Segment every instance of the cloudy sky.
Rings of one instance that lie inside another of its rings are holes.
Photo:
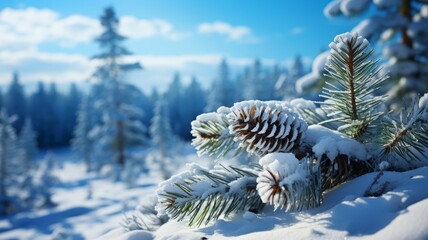
[[[134,54],[133,59],[139,61],[146,68],[143,72],[131,75],[129,79],[148,92],[154,87],[164,90],[175,72],[180,72],[185,83],[194,74],[206,87],[213,78],[221,58],[226,57],[235,73],[259,57],[266,66],[276,63],[289,64],[292,58],[299,53],[308,62],[322,50],[326,48],[335,35],[352,29],[357,20],[329,19],[323,15],[323,7],[330,1],[326,0],[303,0],[295,1],[255,0],[237,1],[221,0],[211,1],[189,0],[150,0],[145,1],[133,0],[84,0],[62,1],[40,0],[26,1],[8,0],[0,2],[0,86],[10,83],[12,71],[19,71],[22,82],[31,86],[38,81],[55,82],[64,86],[72,82],[84,83],[94,69],[94,62],[89,59],[99,51],[93,40],[102,30],[98,19],[106,6],[113,6],[120,20],[119,31],[128,38],[126,45]]]

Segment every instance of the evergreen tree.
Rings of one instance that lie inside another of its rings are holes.
[[[59,179],[52,174],[54,160],[52,155],[48,154],[42,162],[41,166],[37,170],[33,178],[33,183],[35,190],[32,197],[35,207],[40,208],[50,208],[56,206],[52,199],[52,193],[53,195],[52,189],[55,185],[59,183]]]
[[[289,71],[289,74],[287,78],[287,87],[283,90],[285,90],[284,95],[285,100],[289,100],[294,98],[297,97],[297,93],[295,88],[297,80],[303,76],[306,73],[304,65],[300,55],[297,55],[294,60],[292,65]]]
[[[126,64],[121,62],[122,57],[131,53],[121,44],[126,39],[117,32],[118,20],[112,7],[107,7],[100,19],[103,30],[102,34],[96,40],[104,51],[93,57],[102,60],[103,63],[98,68],[94,76],[100,80],[100,95],[97,100],[97,104],[102,114],[102,120],[101,124],[94,135],[99,141],[96,147],[99,154],[104,156],[113,160],[122,167],[125,165],[127,155],[125,151],[128,146],[139,143],[144,139],[144,127],[141,121],[141,111],[135,107],[136,103],[135,99],[139,98],[142,94],[135,87],[123,81],[125,72],[131,70],[142,68],[138,63]]]
[[[235,101],[240,101],[245,100],[245,97],[246,87],[243,87],[247,84],[246,82],[250,75],[250,68],[246,66],[242,74],[238,74],[236,79],[233,85],[237,96],[237,100]]]
[[[149,130],[153,145],[157,148],[159,153],[154,162],[152,163],[158,165],[159,170],[162,174],[164,179],[170,178],[172,172],[171,159],[172,149],[176,140],[173,135],[169,120],[168,111],[168,107],[165,100],[161,98],[156,104],[154,111],[154,115],[151,122],[150,128]]]
[[[63,98],[57,90],[55,83],[51,83],[49,88],[49,92],[47,94],[48,103],[46,107],[48,112],[47,123],[49,127],[49,131],[46,132],[47,141],[50,148],[60,145],[65,142],[64,135],[65,131],[64,127],[65,119],[64,115],[65,115],[63,100]]]
[[[0,112],[0,214],[3,215],[9,212],[14,210],[16,200],[10,195],[9,190],[13,183],[12,181],[15,180],[11,175],[13,174],[13,158],[17,150],[16,145],[16,137],[15,132],[12,126],[13,122],[17,119],[14,117],[10,117],[6,114],[6,110],[2,109]]]
[[[140,99],[138,101],[139,104],[137,105],[141,108],[142,112],[142,121],[145,126],[149,126],[153,117],[153,111],[155,104],[156,103],[151,101],[153,100],[149,98],[151,97],[147,95],[143,92],[142,91]]]
[[[387,91],[389,102],[401,105],[415,97],[417,94],[421,94],[427,91],[428,87],[427,67],[428,63],[426,52],[428,45],[428,30],[426,26],[428,23],[428,15],[426,12],[428,5],[427,1],[411,0],[389,1],[379,1],[377,0],[367,1],[340,1],[335,0],[330,2],[324,10],[325,15],[332,17],[341,16],[351,17],[360,16],[367,17],[356,26],[352,31],[356,32],[369,39],[373,42],[378,41],[383,51],[383,55],[390,60],[385,62],[382,72],[383,74],[388,73],[391,78],[384,84],[383,91]],[[323,78],[318,79],[322,81],[327,80]]]
[[[244,88],[243,95],[243,99],[248,99],[246,100],[253,99],[260,99],[261,95],[260,92],[262,87],[261,84],[261,77],[262,79],[261,73],[262,75],[261,68],[261,63],[257,58],[254,62],[254,63],[247,76],[246,82],[244,83],[243,88]]]
[[[93,114],[92,110],[95,110],[91,106],[89,97],[84,97],[82,100],[77,113],[77,123],[74,130],[73,138],[71,142],[72,147],[79,157],[83,159],[84,163],[85,163],[87,172],[92,170],[91,164],[92,158],[91,154],[94,146],[94,141],[89,134],[91,130],[95,125],[94,119],[90,116]]]
[[[77,114],[78,108],[80,104],[81,98],[81,94],[77,88],[76,84],[72,83],[70,86],[70,89],[67,97],[66,98],[64,114],[65,114],[64,119],[64,138],[67,142],[72,138],[73,134],[73,129],[75,128],[77,120]]]
[[[180,76],[178,73],[176,73],[167,91],[166,95],[168,103],[169,109],[169,113],[170,121],[173,133],[179,136],[185,136],[183,122],[184,107],[183,102],[183,89]]]
[[[37,146],[36,137],[37,137],[35,132],[34,132],[31,120],[27,118],[24,125],[22,130],[19,136],[19,146],[22,156],[25,165],[26,165],[25,169],[28,171],[34,167],[34,163],[33,162],[35,158],[38,151]]]
[[[40,148],[46,148],[50,146],[49,143],[50,143],[48,134],[51,130],[51,126],[49,126],[49,119],[50,117],[48,108],[49,104],[48,97],[45,90],[44,84],[40,81],[38,84],[38,90],[32,94],[30,102],[30,116],[35,130],[38,134],[37,137],[38,143]]]
[[[184,93],[184,103],[186,107],[183,121],[184,123],[184,129],[187,133],[184,137],[185,140],[191,139],[190,131],[191,129],[191,121],[196,118],[199,114],[203,113],[204,109],[206,105],[205,93],[202,88],[200,84],[195,77],[193,77],[191,83],[185,88]]]
[[[204,110],[208,112],[209,111],[215,111],[218,107],[223,106],[231,106],[236,99],[235,95],[233,91],[233,85],[230,78],[230,71],[226,59],[223,59],[219,67],[218,75],[214,81],[213,80],[212,86],[209,92],[207,100],[207,105]]]
[[[23,87],[19,81],[19,77],[17,72],[14,72],[12,82],[7,92],[5,102],[6,111],[11,115],[16,115],[18,118],[13,125],[13,126],[19,133],[24,124],[24,121],[27,115],[27,107],[26,98]]]

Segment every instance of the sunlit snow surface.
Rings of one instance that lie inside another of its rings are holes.
[[[198,240],[206,236],[209,240],[220,239],[241,239],[250,240],[271,239],[276,240],[285,239],[363,239],[428,239],[428,222],[426,218],[428,211],[428,168],[425,167],[403,173],[387,172],[380,178],[380,183],[388,182],[384,193],[379,197],[363,197],[365,191],[377,173],[367,174],[351,181],[326,194],[323,205],[316,209],[299,213],[285,213],[280,210],[273,212],[271,208],[258,215],[251,213],[245,213],[243,217],[236,217],[232,220],[220,220],[212,225],[198,229],[193,229],[186,227],[185,223],[170,222],[164,225],[156,232],[152,234],[144,231],[136,231],[124,234],[120,229],[114,230],[100,239],[175,239]],[[380,186],[376,185],[374,190]]]
[[[323,205],[319,208],[299,213],[285,213],[280,210],[273,212],[272,208],[268,208],[260,215],[249,213],[226,220],[220,220],[213,224],[199,229],[188,228],[185,223],[172,221],[164,225],[155,233],[136,231],[124,233],[119,224],[126,213],[133,210],[138,203],[154,192],[160,179],[153,175],[144,175],[139,179],[137,188],[129,189],[123,184],[119,184],[92,174],[86,176],[82,164],[73,160],[69,152],[55,154],[59,159],[65,159],[64,167],[57,166],[54,173],[63,181],[55,190],[53,199],[59,205],[52,209],[20,213],[0,219],[0,239],[51,239],[55,236],[64,236],[56,239],[95,239],[101,236],[101,239],[173,239],[200,240],[202,236],[211,239],[284,239],[284,235],[289,239],[428,239],[428,187],[428,167],[402,173],[386,172],[380,179],[380,183],[388,182],[385,193],[378,197],[363,197],[365,191],[377,173],[367,174],[349,182],[326,194]],[[187,162],[197,159],[196,155],[189,155],[182,162]],[[92,196],[88,200],[88,185],[92,186]]]

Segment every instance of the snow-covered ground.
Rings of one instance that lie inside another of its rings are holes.
[[[58,205],[54,208],[20,213],[0,218],[0,239],[94,239],[115,228],[118,228],[127,212],[134,210],[136,205],[147,196],[154,193],[158,183],[162,180],[153,175],[143,174],[141,178],[137,181],[137,187],[129,189],[125,184],[114,182],[110,179],[98,176],[92,173],[86,174],[84,164],[77,161],[72,153],[68,150],[51,152],[56,163],[54,174],[60,179],[61,183],[56,186],[54,190],[53,201]],[[196,157],[191,155],[189,160],[185,157],[179,158],[184,161],[192,161],[191,157]]]
[[[424,240],[428,239],[428,222],[426,218],[428,214],[428,167],[424,167],[403,173],[387,172],[380,178],[380,185],[375,185],[374,190],[384,183],[386,187],[382,195],[377,197],[364,197],[364,193],[375,177],[376,173],[367,174],[351,181],[327,193],[322,206],[313,210],[297,213],[285,213],[279,210],[275,212],[268,208],[261,214],[257,215],[249,212],[230,220],[220,220],[212,225],[198,229],[188,228],[185,223],[172,221],[164,225],[153,234],[143,231],[137,231],[125,233],[120,229],[113,231],[106,235],[101,239],[150,239],[199,240],[205,237],[211,240],[218,239],[242,239],[249,240],[270,239],[274,240],[281,239],[338,239],[415,239]]]
[[[55,188],[53,199],[58,205],[54,208],[28,212],[23,212],[0,219],[0,239],[96,239],[102,235],[101,239],[193,239],[198,240],[205,236],[209,239],[282,239],[286,236],[290,239],[428,239],[428,187],[428,166],[403,173],[387,172],[380,178],[380,183],[387,183],[383,195],[376,197],[363,197],[364,193],[377,173],[367,174],[351,181],[327,193],[322,207],[299,213],[285,213],[280,210],[275,212],[270,208],[265,209],[262,214],[246,213],[242,216],[236,216],[231,219],[217,221],[211,225],[196,229],[188,228],[185,222],[172,221],[164,225],[154,233],[139,231],[124,233],[120,224],[125,215],[130,213],[138,203],[153,194],[160,179],[153,175],[143,175],[137,182],[137,187],[130,189],[122,183],[115,183],[108,179],[92,174],[86,174],[82,163],[76,161],[69,151],[54,153],[58,163],[65,162],[55,167],[55,175],[61,179],[61,183]],[[183,163],[195,160],[196,156],[192,154],[182,158]]]

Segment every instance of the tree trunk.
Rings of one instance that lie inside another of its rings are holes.
[[[402,0],[402,3],[400,9],[400,14],[407,18],[410,22],[412,18],[411,9],[411,4],[412,0]],[[413,41],[407,32],[407,27],[402,27],[401,30],[401,42],[405,45],[410,48],[413,48]]]
[[[124,140],[125,142],[124,131],[124,125],[123,121],[119,120],[118,122],[117,120],[117,138],[118,156],[118,161],[119,165],[124,166],[125,162],[125,145]]]

